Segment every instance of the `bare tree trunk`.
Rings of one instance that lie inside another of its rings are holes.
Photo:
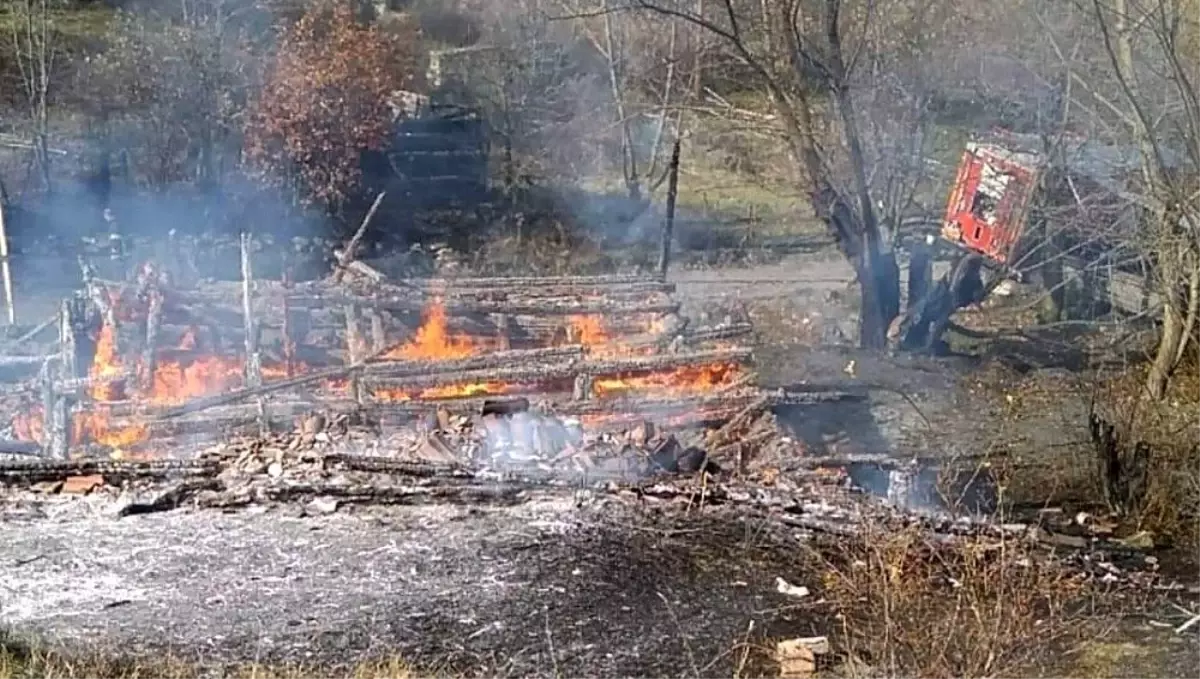
[[[612,17],[607,0],[603,1],[604,51],[608,64],[608,74],[617,117],[622,134],[622,163],[624,179],[629,197],[632,201],[641,201],[641,182],[637,154],[631,127],[632,121],[625,106],[623,80],[619,65],[619,59],[612,21]]]
[[[842,49],[840,19],[840,0],[826,0],[826,32],[830,47],[828,62],[839,115],[843,125],[843,132],[849,150],[859,208],[863,241],[862,253],[858,267],[859,283],[862,290],[862,304],[859,343],[863,348],[884,349],[887,344],[887,330],[900,311],[899,270],[891,243],[884,242],[871,197],[870,185],[866,175],[866,161],[862,146],[853,98],[849,88],[848,77]]]
[[[1094,0],[1097,18],[1101,23],[1108,51],[1124,94],[1137,115],[1133,117],[1135,135],[1142,157],[1143,179],[1152,207],[1146,211],[1149,225],[1160,233],[1158,242],[1163,301],[1162,329],[1156,354],[1147,377],[1146,389],[1154,399],[1160,399],[1165,395],[1168,383],[1177,363],[1176,356],[1182,356],[1187,335],[1184,323],[1180,285],[1192,245],[1173,235],[1174,221],[1180,217],[1167,209],[1167,203],[1172,202],[1162,154],[1154,139],[1151,120],[1141,106],[1133,53],[1127,0],[1113,0],[1111,30],[1106,22],[1098,0]]]
[[[1178,349],[1183,337],[1183,322],[1170,304],[1166,302],[1158,348],[1148,374],[1146,388],[1151,397],[1156,400],[1161,400],[1165,395],[1167,386],[1174,366],[1171,365],[1174,354]]]
[[[1038,304],[1038,322],[1045,324],[1056,323],[1063,320],[1063,310],[1065,302],[1063,264],[1057,241],[1049,226],[1045,214],[1039,214],[1036,219],[1035,227],[1032,231],[1036,236],[1031,265],[1035,272],[1037,281],[1043,289],[1043,294]]]
[[[1189,341],[1193,340],[1200,314],[1200,263],[1193,262],[1190,268],[1191,272],[1189,279],[1188,292],[1188,306],[1182,329],[1182,335],[1174,361],[1175,368],[1181,363],[1188,345]]]

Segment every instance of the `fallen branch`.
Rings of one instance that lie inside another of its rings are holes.
[[[381,191],[376,197],[360,225],[343,251],[337,255],[339,270],[334,273],[334,282],[340,282],[348,265],[355,260],[359,244],[387,193]]]

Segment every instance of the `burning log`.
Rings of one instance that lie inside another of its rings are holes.
[[[99,311],[105,325],[112,329],[114,343],[116,339],[118,325],[115,307],[108,295],[107,284],[94,277],[94,269],[81,257],[79,261],[81,268],[84,287],[88,296]]]
[[[365,361],[314,372],[307,375],[267,383],[257,387],[246,387],[221,394],[197,399],[181,406],[175,406],[158,412],[153,419],[168,419],[242,401],[246,399],[321,383],[355,374],[410,376],[442,372],[452,373],[476,369],[493,370],[508,363],[525,363],[553,358],[578,359],[584,354],[581,346],[569,346],[529,350],[516,350],[509,352],[500,352],[451,361],[420,360],[416,361],[398,361],[381,359],[377,356],[367,357]]]
[[[590,375],[596,387],[604,391],[620,389],[625,378],[652,373],[663,373],[684,369],[697,369],[704,373],[712,371],[714,379],[734,365],[744,362],[751,357],[751,350],[743,348],[732,348],[665,355],[563,362],[537,365],[501,365],[493,368],[449,370],[403,375],[364,375],[364,385],[377,393],[400,392],[405,393],[415,390],[456,385],[487,385],[491,384],[524,385],[571,382],[580,374]]]
[[[361,363],[319,371],[298,377],[276,381],[256,387],[246,387],[214,396],[198,398],[184,405],[170,408],[158,413],[155,419],[169,419],[223,405],[235,403],[247,399],[343,377],[363,367]]]
[[[752,357],[752,350],[742,347],[727,348],[696,351],[666,355],[652,355],[587,361],[579,367],[590,375],[629,374],[663,371],[693,366],[747,363]]]
[[[569,346],[501,351],[459,359],[443,360],[428,359],[424,360],[400,360],[379,358],[367,363],[364,374],[374,377],[400,377],[412,375],[437,374],[473,370],[497,369],[514,364],[526,364],[543,362],[554,359],[571,361],[583,359],[585,349],[580,345]]]

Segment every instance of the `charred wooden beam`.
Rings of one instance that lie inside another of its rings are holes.
[[[121,461],[115,460],[78,459],[72,460],[8,461],[0,460],[0,483],[10,484],[60,480],[73,476],[99,474],[110,480],[195,475],[215,475],[219,470],[218,465],[210,461],[186,460]]]
[[[752,324],[747,322],[742,322],[723,325],[696,328],[683,334],[686,342],[695,343],[733,339],[751,334],[753,330]]]
[[[612,315],[673,313],[679,310],[680,303],[664,297],[660,299],[627,302],[602,300],[593,301],[558,298],[539,300],[504,302],[446,300],[444,305],[448,315],[489,314],[530,315],[576,315],[599,314]],[[389,311],[418,312],[424,309],[428,304],[426,300],[403,297],[361,296],[342,293],[331,293],[311,296],[295,295],[288,301],[296,307],[323,308],[331,306],[344,307],[349,304]]]
[[[411,375],[453,373],[461,371],[495,369],[515,364],[525,364],[552,361],[560,362],[564,361],[581,360],[584,354],[584,348],[579,345],[491,352],[487,354],[459,359],[441,360],[432,359],[418,360],[403,360],[380,358],[367,363],[363,371],[367,377],[399,377]]]
[[[394,281],[394,284],[412,288],[442,290],[521,288],[538,289],[543,288],[552,289],[569,288],[576,289],[585,288],[608,289],[616,287],[642,285],[647,286],[664,285],[664,281],[657,277],[637,274],[611,274],[613,275],[522,277],[467,277],[450,279],[442,278],[402,279]]]
[[[621,375],[663,371],[694,366],[714,364],[746,363],[750,361],[753,354],[749,348],[734,347],[728,348],[682,352],[676,354],[640,356],[592,360],[586,362],[580,367],[582,371],[592,375]]]
[[[42,447],[36,442],[16,440],[0,439],[0,454],[31,456],[39,456],[42,452]]]

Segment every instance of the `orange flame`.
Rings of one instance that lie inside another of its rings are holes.
[[[596,347],[613,341],[604,328],[602,318],[597,315],[590,314],[588,315],[573,315],[569,317],[572,340],[587,347]]]
[[[445,385],[416,390],[392,389],[384,388],[372,390],[372,394],[375,398],[386,401],[403,402],[418,399],[424,400],[464,398],[505,394],[521,390],[525,387],[521,385],[493,381],[487,382]]]
[[[124,399],[123,388],[118,379],[123,375],[124,371],[116,351],[116,343],[115,330],[110,326],[104,325],[101,329],[97,339],[96,350],[92,365],[89,370],[89,377],[93,382],[90,391],[90,396],[94,399],[100,401],[114,401]]]
[[[673,370],[633,376],[605,376],[593,378],[593,389],[596,395],[601,397],[635,391],[651,395],[681,396],[699,392],[704,392],[733,383],[741,374],[741,367],[734,363],[715,363],[697,366],[685,366]]]
[[[412,340],[387,352],[384,358],[417,360],[424,359],[454,359],[468,357],[476,352],[476,348],[470,337],[463,335],[451,335],[448,329],[446,311],[443,303],[438,299],[430,305],[423,321]]]

